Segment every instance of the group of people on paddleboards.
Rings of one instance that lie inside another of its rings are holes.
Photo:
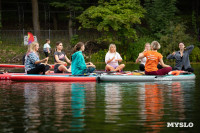
[[[154,41],[151,44],[146,42],[144,51],[140,53],[137,59],[136,58],[136,63],[141,62],[139,66],[140,71],[145,71],[145,75],[164,75],[168,73],[173,70],[182,70],[190,72],[194,71],[190,64],[189,56],[194,47],[195,46],[191,45],[185,48],[184,43],[180,43],[179,46],[180,50],[173,53],[167,56],[167,59],[175,59],[176,61],[175,67],[172,68],[171,66],[165,64],[163,60],[163,55],[156,51],[161,47],[158,41]],[[91,62],[86,63],[82,52],[85,50],[85,44],[82,42],[78,42],[74,47],[73,53],[70,60],[62,50],[63,45],[61,41],[56,42],[56,47],[54,55],[54,73],[61,73],[70,72],[74,75],[81,75],[87,73],[91,73],[95,70],[96,66]],[[37,42],[32,42],[28,47],[27,52],[25,56],[25,70],[27,74],[48,74],[50,71],[51,65],[48,64],[49,55],[51,50],[50,44],[50,40],[48,38],[44,45],[43,50],[46,58],[40,60],[38,55],[39,43]],[[123,60],[119,53],[117,52],[115,44],[110,44],[109,49],[105,57],[105,64],[106,62],[105,70],[108,71],[121,72],[125,66],[124,64],[119,64]]]

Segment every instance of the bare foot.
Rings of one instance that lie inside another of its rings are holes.
[[[45,76],[46,75],[50,73],[50,70],[49,70],[45,72]]]

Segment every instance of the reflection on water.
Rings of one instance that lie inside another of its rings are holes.
[[[0,132],[35,132],[33,133],[42,132],[72,132],[76,131],[81,132],[95,132],[99,131],[106,132],[150,132],[154,133],[161,132],[172,132],[172,128],[167,128],[167,122],[194,122],[195,125],[200,124],[196,122],[199,115],[198,113],[199,107],[195,106],[200,103],[196,95],[200,95],[198,87],[194,81],[174,82],[147,82],[125,83],[97,83],[93,82],[85,83],[66,83],[58,82],[54,83],[50,82],[30,82],[32,83],[23,82],[0,81]],[[192,131],[196,128],[175,128],[174,131]]]
[[[71,102],[72,114],[72,119],[71,126],[75,132],[76,131],[79,130],[79,131],[83,130],[84,126],[84,119],[85,103],[85,89],[83,84],[72,84],[71,89],[72,87],[71,100],[72,98]]]
[[[162,89],[159,89],[158,85],[157,83],[151,84],[147,84],[149,83],[145,84],[145,112],[146,118],[145,127],[151,128],[154,132],[159,132],[161,127],[165,126],[164,125],[164,122],[161,122],[161,120],[163,116],[164,112],[163,111],[163,96]]]
[[[121,96],[121,92],[120,88],[121,89],[119,84],[111,83],[109,83],[105,85],[105,101],[106,105],[105,114],[106,115],[105,122],[111,123],[115,123],[119,118],[120,111],[121,105],[121,100],[122,102]]]

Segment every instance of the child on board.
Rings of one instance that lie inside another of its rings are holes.
[[[84,57],[82,52],[85,50],[85,46],[83,42],[79,42],[75,45],[73,53],[74,52],[73,56],[72,54],[72,63],[71,67],[72,75],[81,75],[85,73],[91,73],[95,70],[96,66],[91,62],[87,63],[85,63]]]
[[[69,67],[70,68],[65,67],[67,66],[67,62],[70,64],[71,64],[71,61],[67,58],[66,54],[62,51],[63,47],[63,45],[61,41],[57,41],[59,42],[56,42],[56,49],[54,55],[54,73],[58,73],[71,72],[71,68]],[[66,63],[65,60],[67,61]]]
[[[120,66],[118,62],[122,62],[122,59],[120,55],[116,50],[116,45],[114,44],[110,44],[109,46],[109,50],[106,55],[105,58],[106,68],[105,66],[106,71],[116,71],[121,72],[125,66],[124,64],[120,64]]]
[[[147,60],[145,66],[145,74],[148,75],[163,75],[168,74],[168,72],[172,71],[172,67],[171,67],[168,65],[164,64],[163,60],[163,56],[158,52],[156,51],[159,50],[161,46],[160,45],[157,41],[153,41],[151,44],[151,51],[147,51],[143,53],[140,53],[137,59],[136,58],[136,62],[139,62],[139,59],[141,59],[145,57],[147,58]],[[161,63],[159,64],[163,67],[162,69],[158,69],[157,66],[159,63]]]

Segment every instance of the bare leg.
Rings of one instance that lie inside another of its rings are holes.
[[[120,64],[114,71],[120,71],[118,72],[122,71],[122,69],[126,66],[124,64]]]
[[[107,64],[105,68],[107,72],[108,71],[114,71],[115,70],[112,66],[108,65]]]
[[[49,70],[45,72],[45,76],[46,75],[50,73],[50,70]]]
[[[58,67],[59,71],[66,72],[70,72],[72,71],[68,69],[63,65],[61,65]]]

